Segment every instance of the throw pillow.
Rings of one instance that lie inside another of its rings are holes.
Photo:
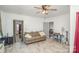
[[[39,32],[40,36],[44,36],[46,34],[43,32]]]
[[[26,34],[25,37],[29,38],[33,38],[32,37],[30,34]]]

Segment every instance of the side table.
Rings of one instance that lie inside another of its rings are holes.
[[[13,44],[13,37],[2,37],[0,40],[1,41],[5,41],[4,45],[6,46],[7,45]]]

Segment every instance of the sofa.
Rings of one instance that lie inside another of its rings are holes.
[[[28,44],[41,41],[46,40],[46,36],[44,32],[25,32],[24,37],[24,41],[23,39],[24,43]]]

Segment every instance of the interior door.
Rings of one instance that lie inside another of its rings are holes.
[[[48,39],[49,37],[49,22],[44,22],[43,25],[43,30],[47,37]]]

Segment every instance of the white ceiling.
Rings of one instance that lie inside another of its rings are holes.
[[[40,13],[36,13],[40,10],[33,8],[35,7],[39,7],[41,5],[0,5],[0,10],[3,11],[13,13],[26,15],[31,16],[42,17],[46,16]],[[67,13],[71,12],[70,11],[70,9],[68,5],[51,5],[51,8],[56,8],[58,10],[56,11],[50,11],[48,15],[45,17],[51,17],[61,15]]]

